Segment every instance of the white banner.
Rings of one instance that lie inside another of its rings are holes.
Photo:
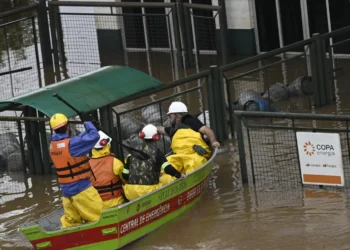
[[[325,185],[336,186],[344,186],[344,177],[341,147],[339,134],[333,133],[323,133],[301,132],[296,132],[301,172],[303,184]]]

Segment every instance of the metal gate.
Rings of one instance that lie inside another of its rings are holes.
[[[0,25],[0,44],[1,48],[0,67],[0,79],[2,91],[0,95],[1,100],[17,96],[36,89],[42,86],[42,82],[40,66],[40,57],[38,47],[37,29],[36,16],[30,16],[25,18],[20,19],[6,23]]]

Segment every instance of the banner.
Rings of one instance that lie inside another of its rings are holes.
[[[344,186],[344,177],[342,157],[340,138],[339,134],[333,133],[324,133],[302,132],[296,132],[301,172],[303,184],[325,185],[336,186]]]

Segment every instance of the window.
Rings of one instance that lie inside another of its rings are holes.
[[[256,14],[258,26],[258,31],[260,47],[260,51],[268,51],[279,48],[279,41],[277,21],[277,14],[276,9],[275,0],[255,0],[256,8]]]

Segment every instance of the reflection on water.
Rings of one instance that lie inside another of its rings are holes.
[[[17,231],[19,225],[39,218],[49,213],[61,204],[60,198],[61,194],[58,187],[57,182],[53,176],[32,176],[19,171],[14,172],[6,171],[2,171],[0,175],[0,243],[1,249],[23,249],[30,246],[19,234]]]
[[[280,249],[347,249],[350,241],[348,236],[350,232],[348,192],[333,192],[325,190],[303,189],[260,190],[241,184],[240,177],[238,153],[234,143],[228,141],[225,146],[230,148],[230,152],[218,155],[210,179],[208,191],[194,208],[147,236],[125,247],[125,249],[240,249],[257,249],[261,250]],[[29,245],[17,234],[17,227],[23,223],[34,220],[54,210],[60,203],[61,192],[57,189],[57,183],[54,178],[41,176],[24,176],[21,172],[14,173],[2,172],[0,179],[1,208],[0,223],[0,241],[1,249],[30,249]]]

